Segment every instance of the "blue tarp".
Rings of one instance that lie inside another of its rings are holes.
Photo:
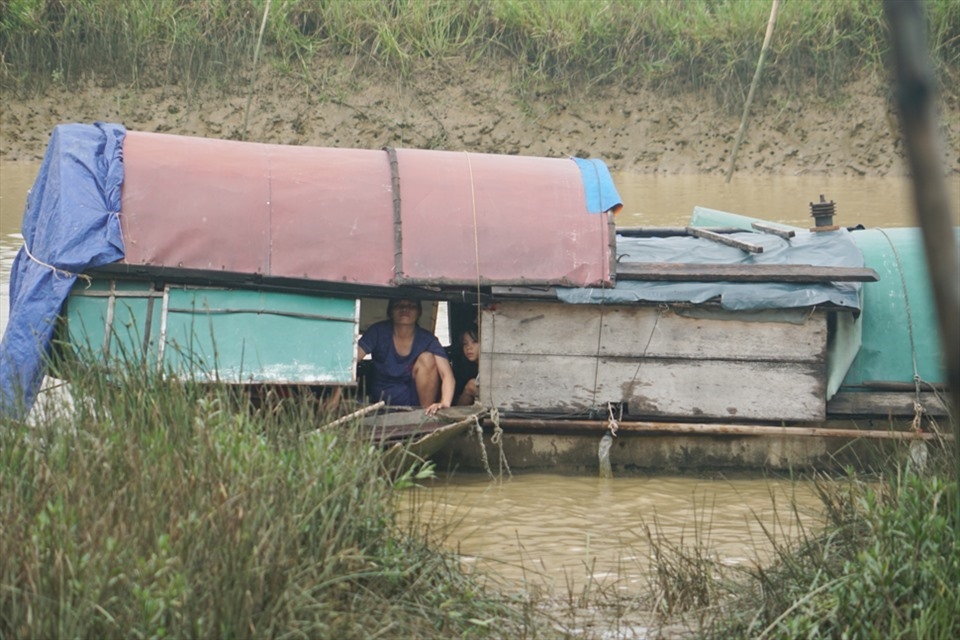
[[[583,181],[588,212],[593,213],[600,213],[612,210],[615,214],[623,206],[620,197],[607,167],[603,161],[596,159],[585,159],[573,157],[581,172]]]
[[[800,229],[793,238],[785,239],[770,234],[746,232],[729,234],[728,237],[764,247],[760,254],[746,252],[738,248],[691,236],[640,238],[617,236],[617,264],[649,262],[719,264],[790,264],[847,267],[864,267],[864,258],[846,229],[836,231],[811,233]],[[587,288],[557,288],[558,298],[567,303],[705,302],[717,298],[723,308],[731,310],[788,309],[809,307],[827,303],[851,309],[859,313],[861,284],[854,282],[800,283],[674,282],[668,281],[630,281],[622,280],[611,289]]]
[[[25,417],[32,406],[43,377],[57,316],[79,273],[91,268],[117,261],[125,257],[119,217],[123,178],[122,145],[127,129],[117,124],[97,123],[92,125],[70,124],[57,126],[54,130],[36,180],[28,195],[22,225],[24,244],[13,262],[10,279],[10,315],[0,346],[0,409],[4,416]]]

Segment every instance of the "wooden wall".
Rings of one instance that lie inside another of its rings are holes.
[[[481,403],[508,411],[578,413],[612,403],[626,403],[624,411],[632,416],[738,420],[824,420],[827,332],[826,313],[816,311],[789,322],[776,312],[730,312],[717,309],[564,304],[550,301],[503,301],[482,312],[481,351]]]

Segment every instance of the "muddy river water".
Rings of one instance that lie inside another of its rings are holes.
[[[565,592],[589,575],[623,589],[642,588],[647,578],[651,551],[645,532],[647,527],[679,545],[703,544],[722,562],[735,565],[764,559],[772,547],[765,531],[773,533],[778,541],[796,534],[799,526],[814,526],[819,518],[820,505],[811,482],[757,477],[696,478],[663,475],[607,478],[545,474],[526,474],[494,481],[485,475],[461,475],[436,479],[409,493],[404,512],[442,535],[449,548],[458,550],[466,562],[479,567],[512,584],[545,586]],[[620,226],[685,225],[695,205],[806,227],[811,225],[809,205],[821,195],[836,202],[838,225],[913,226],[908,180],[894,178],[736,177],[728,184],[722,176],[615,175],[615,180],[625,205],[617,221]],[[0,163],[0,330],[6,324],[9,312],[9,273],[11,263],[21,244],[20,225],[25,196],[40,166],[36,163]],[[960,186],[952,184],[954,202],[960,202]]]

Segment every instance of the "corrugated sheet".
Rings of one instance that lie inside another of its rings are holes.
[[[391,170],[391,153],[381,151],[268,145],[128,131],[124,145],[125,176],[121,216],[128,264],[236,272],[372,285],[415,284],[537,284],[596,285],[610,282],[609,214],[588,214],[582,177],[574,160],[400,149],[396,151],[396,169]]]

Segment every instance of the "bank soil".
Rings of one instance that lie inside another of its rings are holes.
[[[52,128],[59,123],[105,121],[120,123],[133,130],[298,145],[364,148],[391,146],[554,157],[576,156],[602,158],[613,171],[676,174],[725,174],[740,122],[740,109],[724,109],[705,93],[674,95],[648,88],[596,88],[586,92],[554,92],[548,95],[521,91],[508,70],[468,68],[443,63],[414,73],[404,80],[380,70],[359,75],[348,68],[330,74],[322,89],[312,89],[262,73],[252,89],[185,91],[177,86],[142,89],[91,87],[81,91],[57,89],[27,99],[4,93],[0,113],[0,161],[34,161],[42,158]],[[907,173],[889,87],[881,81],[865,79],[851,83],[829,101],[811,99],[774,88],[764,88],[755,96],[747,133],[737,156],[736,173],[758,175],[901,176]],[[942,103],[940,118],[944,170],[947,175],[960,175],[960,107],[955,100]]]

